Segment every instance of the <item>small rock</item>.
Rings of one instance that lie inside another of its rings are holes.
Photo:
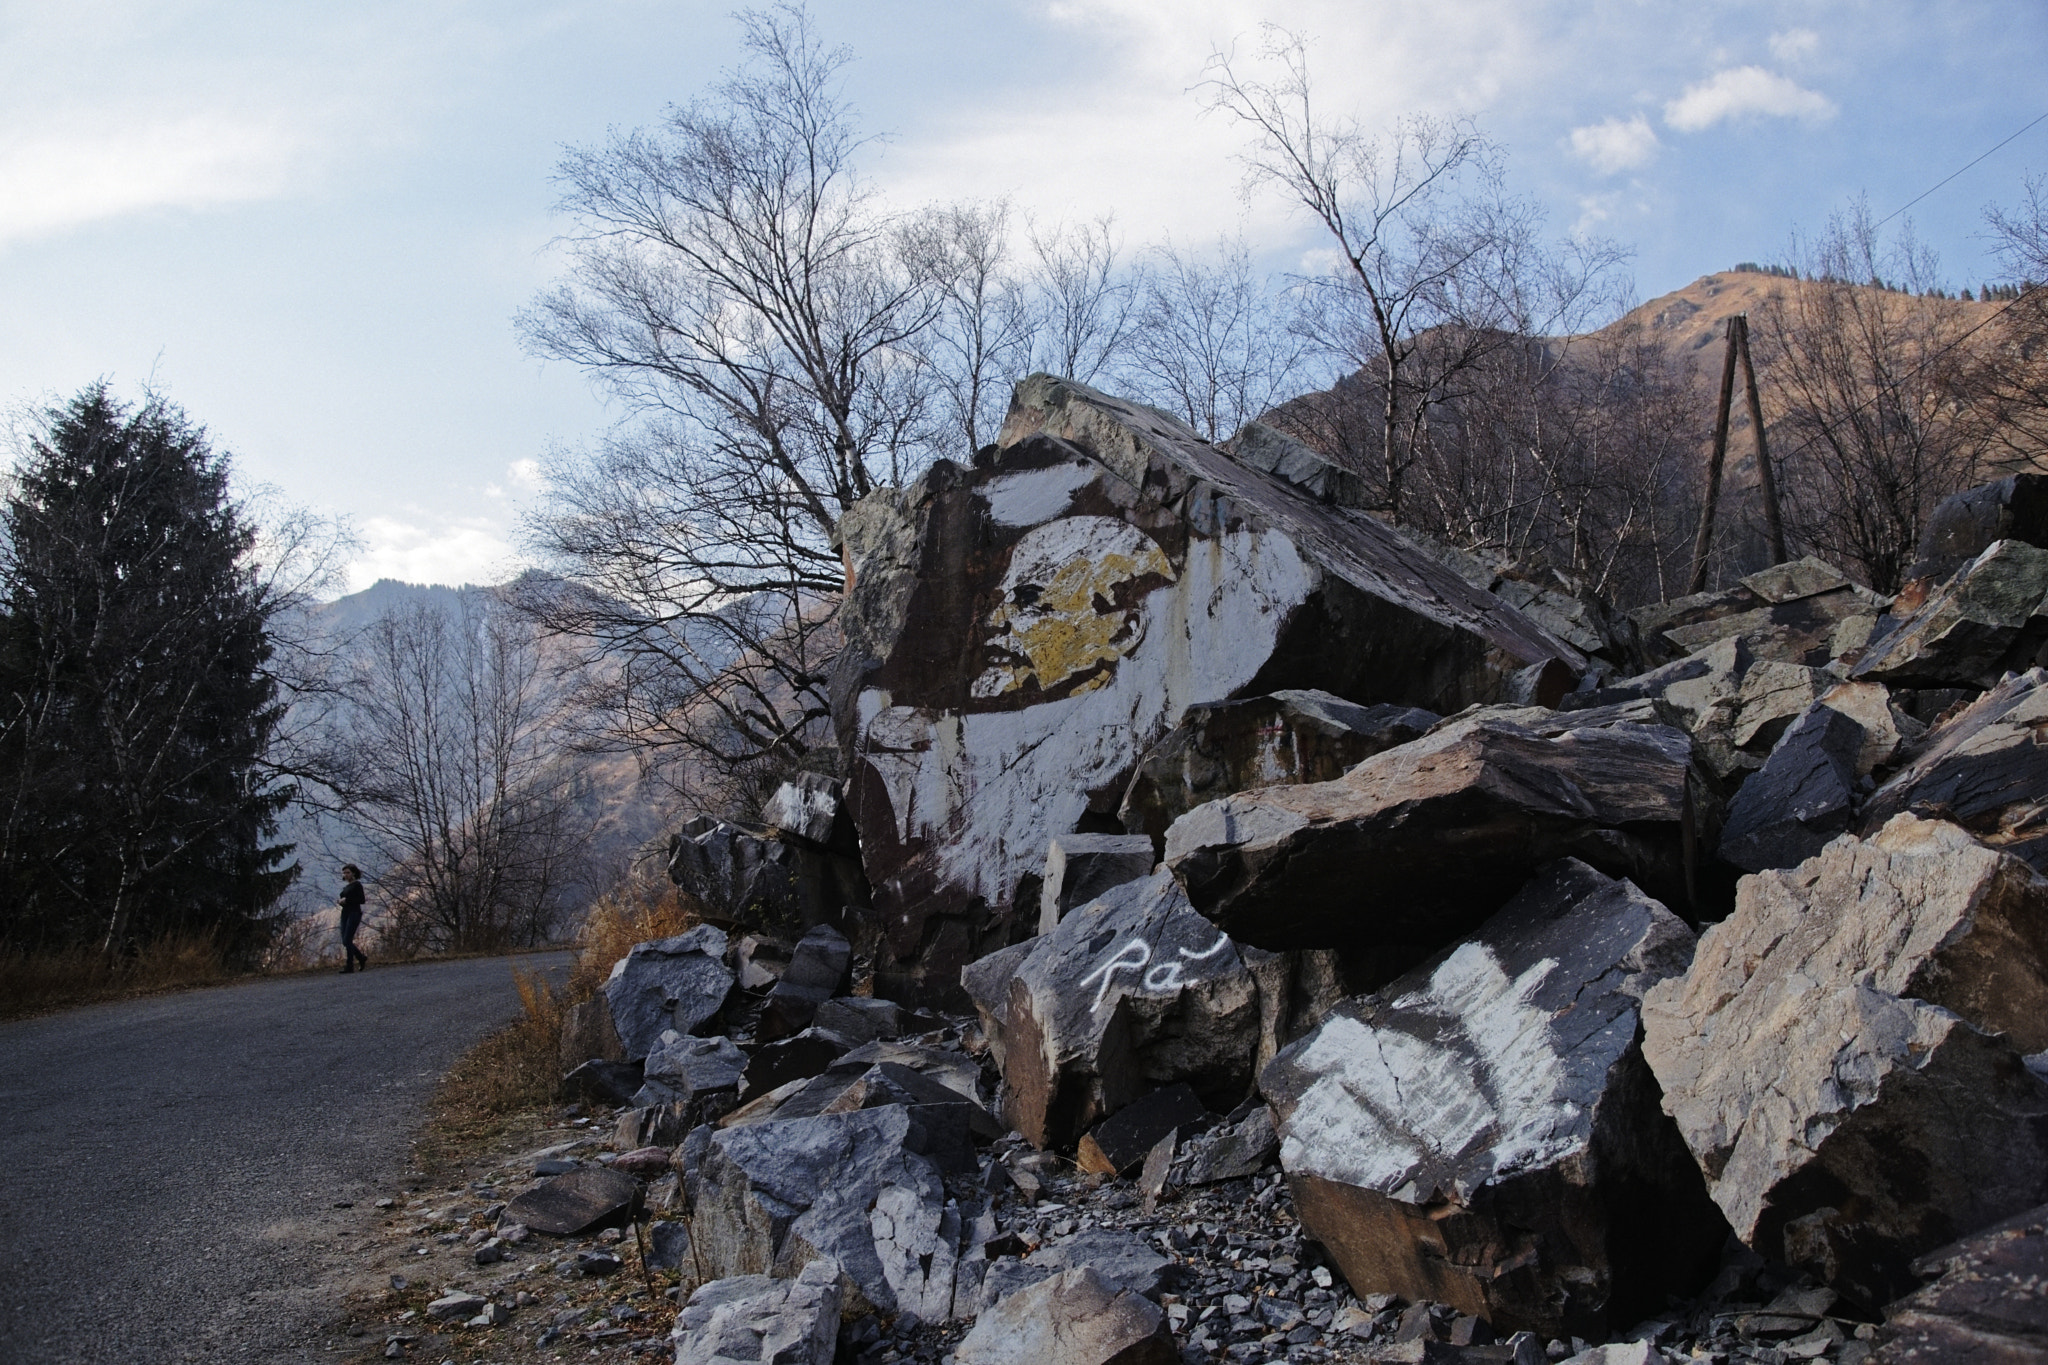
[[[428,1316],[438,1321],[457,1321],[467,1319],[482,1311],[487,1302],[482,1296],[463,1292],[451,1292],[431,1302],[427,1307]]]
[[[618,1256],[608,1252],[587,1251],[576,1253],[574,1267],[577,1272],[587,1276],[600,1277],[615,1273],[621,1269],[623,1263]]]
[[[575,1236],[604,1224],[624,1222],[640,1197],[640,1183],[625,1173],[597,1168],[576,1168],[513,1199],[507,1206],[507,1215],[530,1229],[558,1236]]]

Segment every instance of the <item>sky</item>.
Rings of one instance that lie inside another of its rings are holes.
[[[741,56],[731,1],[565,0],[0,0],[0,408],[16,418],[103,378],[129,400],[151,386],[205,424],[246,483],[355,527],[351,589],[385,577],[444,583],[501,581],[519,569],[519,520],[536,498],[540,459],[593,441],[626,417],[572,367],[525,353],[512,318],[564,270],[553,171],[563,149],[644,125],[711,86]],[[1255,59],[1263,23],[1303,35],[1322,106],[1380,128],[1406,112],[1469,117],[1506,149],[1510,185],[1543,206],[1553,234],[1604,234],[1631,248],[1636,298],[1649,299],[1742,260],[1772,261],[1860,194],[1885,217],[2048,110],[2048,6],[2037,0],[1089,0],[816,0],[811,11],[825,38],[854,49],[846,90],[876,142],[864,169],[890,205],[1002,197],[1043,222],[1113,216],[1126,244],[1201,244],[1241,232],[1276,272],[1318,260],[1315,231],[1272,194],[1243,192],[1241,129],[1205,110],[1198,83],[1213,52]],[[2016,199],[2023,175],[2048,172],[2046,121],[1911,207],[1908,216],[1956,288],[1997,277],[1983,237],[1983,206]]]

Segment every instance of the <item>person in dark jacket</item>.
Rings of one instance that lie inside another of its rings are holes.
[[[367,969],[367,957],[356,945],[354,940],[361,924],[365,899],[365,892],[360,880],[360,871],[354,864],[346,864],[341,868],[344,884],[337,898],[339,910],[339,933],[346,954],[344,967],[340,970],[345,974],[358,970],[359,961],[362,969]]]

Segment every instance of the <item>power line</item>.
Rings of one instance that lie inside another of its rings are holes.
[[[1926,198],[2048,118],[2048,113],[2044,113],[1945,178],[1879,221],[1875,226],[1880,227],[1902,214],[1909,208]]]

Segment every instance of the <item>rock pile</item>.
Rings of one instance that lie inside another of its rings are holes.
[[[676,878],[720,892],[722,924],[636,951],[564,1041],[587,1093],[630,1080],[618,1142],[671,1150],[690,1348],[757,1327],[794,1361],[820,1358],[829,1264],[840,1352],[859,1361],[1156,1360],[1614,1361],[1922,1358],[1969,1320],[2024,1337],[2037,1314],[1997,1306],[2024,1279],[2048,1168],[2048,812],[2046,551],[2026,542],[2036,489],[2019,483],[1938,515],[1923,579],[1885,600],[1810,558],[1626,618],[1577,588],[1413,543],[1362,510],[1345,473],[1262,428],[1215,448],[1162,415],[1044,375],[1023,383],[997,445],[862,504],[841,526],[851,590],[833,696],[847,778],[805,777],[776,793],[756,826],[694,824],[677,843]],[[857,860],[864,875],[766,894],[777,849]],[[2017,1216],[2003,1242],[1960,1241]]]

